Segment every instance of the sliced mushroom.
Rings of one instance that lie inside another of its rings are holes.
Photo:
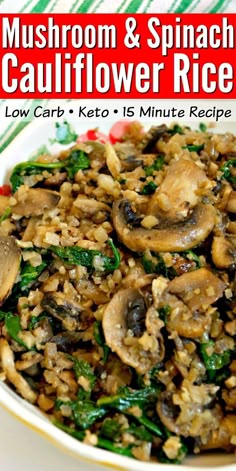
[[[166,391],[160,394],[157,404],[157,412],[162,422],[168,430],[178,435],[197,437],[209,429],[214,430],[219,426],[220,414],[217,408],[210,409],[207,407],[212,402],[219,387],[209,384],[194,385],[188,380],[184,380],[180,388],[172,392]],[[200,420],[197,419],[200,415]]]
[[[43,214],[45,210],[50,210],[57,206],[60,200],[60,196],[57,192],[49,190],[38,188],[29,188],[25,193],[25,195],[20,194],[17,191],[14,195],[18,203],[13,207],[13,213],[22,217],[39,216]]]
[[[8,381],[15,386],[16,390],[20,393],[22,397],[32,403],[35,403],[37,398],[37,394],[32,390],[28,383],[15,368],[14,357],[13,353],[6,339],[2,338],[0,340],[0,355],[2,367]]]
[[[83,310],[81,306],[77,303],[71,299],[67,299],[63,293],[58,292],[56,293],[49,293],[45,295],[41,303],[42,306],[49,314],[58,319],[61,320],[69,316],[72,317],[78,318]]]
[[[158,216],[166,218],[170,221],[179,221],[183,220],[188,216],[190,211],[200,200],[200,195],[209,190],[210,182],[205,173],[202,169],[192,161],[183,159],[180,159],[172,164],[168,169],[167,173],[163,181],[151,198],[148,207],[147,213],[158,217]]]
[[[154,229],[146,229],[142,227],[131,227],[132,223],[127,223],[127,203],[130,208],[130,203],[126,200],[120,200],[114,203],[112,212],[113,218],[113,224],[120,239],[129,249],[136,252],[148,249],[158,252],[173,252],[184,251],[193,247],[205,240],[212,230],[215,224],[216,218],[216,211],[212,205],[203,204],[199,204],[194,208],[192,213],[183,221],[171,224],[168,220],[161,221]],[[140,224],[140,219],[134,212],[135,216],[135,225]]]
[[[190,272],[184,274],[174,279],[169,283],[168,290],[171,293],[176,295],[181,298],[184,302],[191,310],[196,311],[212,304],[218,300],[223,294],[223,292],[226,287],[225,283],[218,277],[206,268],[200,268],[200,269]]]
[[[86,213],[90,215],[94,215],[95,214],[99,211],[103,211],[109,213],[111,212],[111,209],[107,204],[100,202],[95,199],[82,197],[79,195],[72,204],[81,211]]]
[[[151,369],[150,368],[162,360],[164,356],[164,345],[162,336],[160,330],[164,323],[159,319],[159,331],[154,334],[152,330],[150,331],[151,323],[145,322],[146,326],[145,331],[144,318],[145,302],[137,289],[129,288],[120,291],[115,294],[110,302],[104,310],[103,321],[103,329],[107,345],[119,356],[122,362],[136,369],[138,373],[143,374]],[[158,318],[157,312],[156,317]]]
[[[224,449],[228,451],[233,449],[235,447],[235,443],[231,442],[232,438],[236,435],[236,414],[227,414],[222,420],[218,429],[210,432],[210,436],[207,441],[200,445],[201,450]]]
[[[213,262],[217,268],[221,269],[225,269],[230,267],[236,264],[236,235],[223,235],[221,236],[215,236],[213,240],[211,251],[212,257]]]
[[[54,343],[58,346],[57,347],[58,350],[66,353],[70,352],[74,348],[76,344],[78,344],[81,339],[83,334],[80,332],[62,332],[50,338],[50,342]]]
[[[2,236],[0,239],[0,261],[1,265],[0,276],[0,305],[2,305],[6,299],[10,294],[16,279],[19,269],[21,258],[21,252],[17,245],[15,240],[13,237],[7,236],[6,237]]]
[[[236,191],[231,191],[226,208],[227,211],[235,214],[236,212]]]

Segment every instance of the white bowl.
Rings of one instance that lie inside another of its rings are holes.
[[[91,464],[98,465],[114,469],[134,471],[153,471],[162,470],[169,471],[173,470],[173,465],[157,463],[158,464],[140,462],[130,458],[119,456],[108,451],[89,446],[78,441],[57,428],[35,407],[28,403],[11,390],[4,382],[0,381],[0,405],[33,430],[37,431],[44,437],[54,444],[77,457],[78,461],[83,461],[83,471],[89,468],[91,471]],[[58,150],[58,145],[50,146],[47,140],[55,136],[55,121],[46,119],[44,120],[36,120],[28,125],[12,142],[1,155],[0,178],[0,185],[7,181],[7,176],[15,164],[28,159],[30,155],[45,143],[52,150]],[[216,468],[219,470],[229,471],[235,469],[235,455],[223,453],[206,454],[187,458],[182,465],[178,465],[176,470],[183,471],[193,471],[197,468],[212,470]],[[75,130],[80,134],[89,129],[92,129],[98,126],[98,121],[82,123],[73,119],[67,113],[68,119],[72,124]],[[222,132],[229,131],[233,133],[236,128],[235,123],[220,123],[212,130]],[[100,131],[107,132],[112,124],[99,120]],[[191,123],[192,129],[197,129],[199,123]]]

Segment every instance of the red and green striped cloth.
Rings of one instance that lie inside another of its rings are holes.
[[[97,13],[195,13],[234,13],[236,9],[236,0],[15,0],[0,0],[0,13]],[[0,101],[0,153],[12,140],[28,123],[22,119],[4,120],[4,112],[6,104],[6,100]],[[25,108],[34,107],[35,103],[31,100],[22,101],[16,100],[16,107]],[[48,101],[44,100],[43,104],[48,106]]]

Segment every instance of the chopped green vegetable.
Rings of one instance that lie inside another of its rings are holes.
[[[21,290],[23,290],[31,286],[38,278],[47,266],[47,262],[43,261],[41,264],[36,267],[34,267],[28,262],[26,262],[23,266],[21,273],[20,272],[21,280],[17,283],[17,287]]]
[[[86,267],[91,270],[94,270],[104,272],[108,272],[113,271],[117,269],[120,263],[120,256],[119,252],[115,246],[114,247],[113,241],[109,238],[108,243],[112,249],[114,255],[112,258],[107,256],[96,250],[84,249],[80,247],[76,246],[70,247],[64,247],[50,246],[49,249],[65,262],[74,265],[81,265]]]
[[[29,330],[33,330],[36,326],[39,322],[40,323],[43,319],[48,318],[47,314],[43,313],[38,316],[32,316],[28,325],[28,328]]]
[[[204,123],[200,123],[199,126],[200,131],[202,132],[206,132],[207,130],[207,125]]]
[[[150,406],[150,403],[155,403],[157,396],[157,392],[155,388],[147,387],[143,389],[139,390],[131,390],[127,387],[121,387],[117,395],[111,396],[106,396],[99,398],[96,405],[106,407],[111,407],[121,411],[127,410],[129,408],[137,405],[143,410],[145,407]]]
[[[151,181],[149,182],[145,185],[144,186],[141,192],[142,195],[149,195],[154,193],[157,187],[157,184],[155,182]]]
[[[197,153],[201,151],[202,149],[203,151],[204,145],[205,144],[200,144],[202,145],[189,145],[181,147],[184,149],[188,149],[191,152],[197,152]]]
[[[4,212],[0,218],[0,223],[1,223],[5,220],[11,215],[12,209],[11,207],[7,207]]]
[[[121,424],[117,422],[117,420],[109,418],[106,418],[103,423],[101,427],[101,435],[102,435],[106,438],[111,438],[114,440],[120,437],[122,425]]]
[[[184,129],[180,126],[176,124],[177,125],[174,125],[172,129],[168,129],[168,131],[167,132],[172,135],[177,134],[177,133],[181,135],[184,134]]]
[[[235,191],[236,189],[236,176],[233,175],[231,171],[232,168],[236,167],[236,159],[232,159],[228,161],[220,168],[220,170],[222,173],[222,179],[225,179],[231,183]]]
[[[92,426],[96,420],[101,418],[105,415],[107,411],[106,411],[105,407],[98,407],[92,401],[83,398],[83,400],[68,401],[62,402],[64,401],[56,399],[55,405],[56,409],[60,410],[61,405],[68,405],[71,409],[71,414],[72,414],[71,418],[75,423],[77,427],[81,430],[85,430]]]
[[[173,278],[178,275],[173,267],[167,267],[162,257],[158,254],[153,252],[150,256],[145,253],[144,253],[142,258],[142,262],[144,269],[147,274],[155,273],[163,276],[170,279],[174,279]]]
[[[95,384],[96,380],[96,376],[95,376],[92,368],[88,362],[83,360],[78,359],[68,354],[68,358],[73,361],[74,364],[73,367],[75,374],[77,380],[82,376],[86,379],[88,384],[86,389],[87,397],[90,396]]]
[[[152,165],[144,167],[144,170],[146,174],[146,176],[152,176],[154,172],[154,171],[158,171],[162,169],[165,163],[163,154],[157,157],[157,158]]]
[[[175,459],[171,459],[167,457],[163,448],[157,453],[158,460],[162,463],[168,463],[177,464],[181,464],[185,457],[188,452],[188,449],[185,443],[181,440],[181,446],[178,451],[177,457]]]
[[[189,259],[190,260],[194,261],[196,264],[196,268],[201,268],[201,264],[200,259],[192,250],[188,250],[181,253],[181,254],[185,259],[185,257]]]
[[[12,186],[13,193],[22,185],[24,184],[24,176],[35,175],[39,174],[45,171],[51,172],[56,169],[60,170],[64,169],[68,173],[68,177],[72,179],[78,170],[83,170],[89,168],[90,164],[90,161],[87,155],[83,152],[79,150],[73,150],[67,159],[62,160],[55,162],[44,163],[31,161],[23,162],[15,166],[12,172],[10,179]],[[37,182],[35,180],[35,185]]]
[[[61,144],[68,144],[73,142],[76,141],[78,135],[76,134],[72,128],[71,124],[69,124],[65,119],[63,123],[58,123],[58,121],[55,125],[56,129],[56,138],[54,141],[58,142]]]
[[[129,427],[129,428],[124,431],[131,434],[134,436],[134,437],[140,440],[148,442],[152,442],[153,441],[153,437],[151,433],[142,425],[139,427],[138,428],[136,424],[134,424]]]
[[[224,352],[220,353],[210,353],[214,348],[215,345],[213,340],[210,340],[206,343],[202,343],[199,348],[200,350],[200,355],[204,363],[208,373],[209,380],[211,381],[215,379],[216,375],[216,371],[221,369],[229,364],[231,360],[231,351],[229,350],[225,350]]]
[[[99,321],[95,321],[93,326],[93,330],[95,341],[96,339],[97,344],[103,348],[104,357],[103,358],[103,362],[106,363],[107,361],[110,350],[110,349],[107,344],[106,346],[105,339],[102,327],[102,323]]]
[[[158,309],[159,316],[160,318],[165,324],[166,325],[168,321],[168,316],[170,315],[171,311],[171,306],[167,304],[163,306]]]

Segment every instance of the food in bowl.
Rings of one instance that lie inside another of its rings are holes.
[[[231,134],[213,134],[202,126],[197,132],[182,126],[156,126],[146,131],[136,122],[125,126],[118,137],[111,132],[109,139],[95,131],[79,136],[76,144],[57,155],[42,154],[35,160],[18,164],[11,173],[11,188],[5,186],[0,195],[0,253],[2,262],[0,296],[0,342],[1,378],[20,395],[43,411],[59,428],[85,443],[141,460],[180,463],[188,453],[201,453],[213,449],[234,450],[236,442],[236,362],[235,347],[236,321],[235,317],[236,211],[236,138]]]

